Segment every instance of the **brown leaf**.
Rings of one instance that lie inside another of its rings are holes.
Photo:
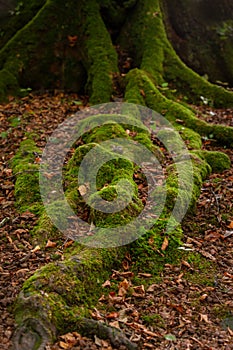
[[[206,299],[208,296],[208,294],[205,294],[201,295],[202,296],[198,299],[201,301],[207,300]]]
[[[190,269],[192,269],[191,265],[186,261],[184,260],[182,260],[182,265],[183,265],[189,268]]]
[[[119,314],[118,312],[110,312],[112,313],[108,313],[105,317],[108,319],[113,319],[118,318]]]
[[[165,251],[168,246],[169,242],[167,238],[168,237],[165,237],[161,248],[162,251]]]
[[[202,314],[200,314],[200,321],[202,322],[203,321],[207,323],[211,323],[210,322],[208,319],[208,315]]]
[[[28,232],[28,230],[22,229],[18,229],[13,232],[13,233],[17,235],[21,235],[20,234]]]
[[[211,232],[205,235],[205,240],[213,242],[219,239],[220,237],[221,239],[221,234],[215,231],[213,232]]]
[[[144,97],[146,97],[146,95],[143,89],[140,89],[140,94]]]
[[[119,284],[119,288],[123,288],[122,287],[126,290],[128,290],[129,286],[129,283],[127,279],[126,278],[121,282]]]
[[[80,185],[78,188],[78,190],[81,195],[82,196],[86,195],[87,191],[88,188],[84,185]]]
[[[100,313],[95,307],[93,312],[91,312],[91,314],[92,318],[96,320],[102,320],[103,318],[103,317]]]
[[[38,245],[33,249],[30,251],[33,253],[39,251],[41,249],[39,245]]]
[[[69,349],[73,346],[70,346],[70,344],[68,344],[62,341],[61,342],[60,340],[59,345],[62,349]]]
[[[138,276],[147,278],[152,277],[152,274],[148,273],[138,273]]]
[[[48,240],[46,245],[45,248],[52,248],[56,247],[57,243],[50,240]]]
[[[70,240],[66,242],[63,247],[66,248],[72,245],[74,242],[73,240]]]
[[[118,296],[123,297],[127,294],[127,290],[123,287],[120,287],[118,291]]]
[[[109,322],[109,324],[112,328],[113,327],[120,329],[119,322],[117,321],[112,321],[114,322]]]
[[[102,285],[103,288],[108,287],[112,286],[111,285],[111,282],[108,280],[106,280]]]
[[[233,229],[233,221],[231,221],[231,223],[226,227]]]
[[[153,284],[149,286],[147,290],[147,292],[154,292],[155,289],[157,285],[155,284]]]
[[[137,286],[133,287],[134,291],[134,293],[132,295],[136,297],[144,297],[145,295],[145,290],[144,285],[139,285],[141,286]]]

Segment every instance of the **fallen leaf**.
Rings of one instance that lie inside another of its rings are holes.
[[[138,273],[138,276],[147,278],[152,277],[152,274],[148,273]]]
[[[147,290],[147,292],[154,292],[155,289],[157,285],[155,284],[153,284],[149,286]]]
[[[57,243],[50,240],[48,240],[46,245],[45,248],[52,248],[56,247]]]
[[[189,268],[190,269],[192,269],[191,266],[187,261],[183,260],[182,261],[182,265],[183,265]]]
[[[127,279],[126,278],[121,282],[119,284],[119,288],[123,288],[122,287],[126,290],[128,290],[129,286],[129,283]]]
[[[208,296],[208,294],[204,294],[200,296],[202,297],[199,298],[200,301],[204,301]]]
[[[60,340],[59,345],[62,349],[69,349],[73,346],[70,346],[70,344],[68,344],[62,341],[61,342]]]
[[[200,321],[202,322],[203,321],[207,323],[211,323],[210,322],[208,319],[208,315],[202,314],[200,314]]]
[[[168,246],[169,242],[167,238],[168,237],[165,237],[161,248],[162,251],[165,251]]]
[[[140,89],[140,93],[144,98],[146,95],[143,89]]]
[[[112,321],[114,322],[109,322],[109,324],[112,328],[113,327],[120,329],[120,326],[118,321]]]
[[[106,280],[102,285],[103,288],[108,287],[112,286],[111,285],[111,282],[108,280]]]
[[[205,235],[205,239],[206,241],[210,241],[214,242],[220,238],[221,238],[221,234],[219,234],[219,233],[215,231],[216,232],[211,232]]]
[[[103,318],[103,317],[100,313],[95,307],[93,312],[91,312],[91,314],[92,318],[96,320],[102,320]]]
[[[82,196],[86,195],[87,191],[88,188],[84,185],[80,185],[78,188],[78,190],[81,195]]]
[[[63,246],[65,248],[66,248],[72,245],[74,242],[73,240],[70,240],[66,242]]]
[[[118,318],[119,314],[118,312],[113,312],[109,313],[105,316],[107,319],[111,319]]]
[[[101,339],[99,339],[95,334],[94,336],[94,341],[97,346],[102,347],[102,343]]]
[[[30,251],[33,253],[39,251],[41,249],[39,245],[38,245],[33,249]]]

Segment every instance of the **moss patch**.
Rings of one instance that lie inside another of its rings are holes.
[[[39,165],[35,163],[36,154],[41,153],[41,152],[32,140],[29,139],[22,142],[18,151],[12,160],[11,165],[12,163],[13,174],[16,176],[15,189],[16,204],[20,211],[24,211],[31,207],[35,211],[39,210],[41,204],[41,200],[39,186]]]

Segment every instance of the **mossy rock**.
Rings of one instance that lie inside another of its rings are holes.
[[[228,156],[225,154],[221,152],[215,151],[208,151],[202,150],[195,153],[201,157],[201,158],[205,159],[208,164],[210,165],[213,172],[221,172],[225,170],[230,169],[231,165],[231,162]]]

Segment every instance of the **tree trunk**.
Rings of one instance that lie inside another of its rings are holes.
[[[190,200],[190,210],[194,209],[203,181],[212,170],[222,170],[229,167],[229,159],[220,153],[212,154],[201,150],[201,136],[210,136],[228,146],[233,146],[233,128],[216,125],[210,125],[196,118],[195,113],[183,104],[182,97],[185,101],[200,103],[202,98],[213,106],[233,106],[233,93],[210,83],[185,65],[177,55],[167,37],[164,22],[169,22],[170,30],[178,27],[169,18],[170,3],[168,0],[161,6],[159,0],[134,0],[118,2],[111,0],[99,1],[95,0],[79,1],[42,0],[38,1],[32,0],[21,7],[18,14],[13,16],[15,26],[2,39],[2,48],[0,52],[0,98],[4,98],[9,94],[17,94],[30,87],[35,90],[58,89],[89,93],[91,104],[103,103],[120,99],[129,103],[146,106],[160,113],[177,128],[184,140],[188,139],[194,173],[193,189]],[[180,204],[187,193],[189,169],[180,153],[179,165],[183,181],[177,185],[177,168],[171,165],[168,170],[166,204],[160,221],[142,237],[130,245],[112,249],[92,249],[77,245],[65,258],[64,262],[52,263],[42,268],[26,281],[16,303],[15,310],[17,326],[14,338],[14,348],[22,350],[43,350],[47,342],[52,342],[59,333],[76,329],[84,333],[93,335],[93,328],[99,337],[110,338],[114,345],[124,344],[130,349],[136,348],[121,333],[88,319],[88,308],[97,301],[103,283],[113,267],[118,265],[128,249],[138,264],[155,273],[176,254],[182,235],[182,231],[179,225],[175,225],[169,236],[170,243],[164,259],[156,255],[148,241],[153,241],[157,248],[162,244],[164,238],[161,234],[168,223],[171,223],[170,215],[174,206],[174,198],[180,195]],[[52,232],[54,228],[39,199],[37,165],[30,163],[36,148],[32,141],[26,140],[21,146],[13,161],[13,170],[16,177],[15,192],[17,203],[32,210],[32,204],[41,206],[41,215],[37,231],[37,237],[43,236],[43,231]],[[72,183],[72,171],[81,164],[76,161],[87,149],[103,141],[96,131],[91,136],[86,135],[86,144],[77,148],[67,168],[67,196],[72,204],[77,207],[83,204],[77,192],[77,184]],[[109,127],[103,126],[103,134],[118,134],[128,139],[134,131],[113,123]],[[134,163],[128,160],[126,165],[119,162],[113,166],[117,173],[124,173],[128,183],[132,182]],[[143,205],[135,189],[133,200],[128,209],[123,212],[123,219],[125,223],[134,210],[136,215]],[[102,196],[110,196],[116,189],[116,181],[120,179],[113,176],[106,189],[103,182],[99,192]],[[153,145],[149,135],[140,126],[137,130],[137,137],[152,151]],[[109,226],[108,218],[94,210],[90,212],[91,219],[97,226],[100,221]],[[25,183],[30,183],[32,197],[28,197],[28,188]],[[165,130],[167,138],[172,140],[172,132]],[[19,29],[18,17],[24,25]],[[60,203],[56,203],[53,209],[58,210]],[[29,167],[33,172],[25,172]],[[162,16],[165,7],[166,17]],[[233,47],[228,45],[229,53]],[[112,216],[110,220],[115,220],[116,216]]]
[[[199,1],[191,0],[187,1],[169,0],[164,0],[164,7],[166,14],[166,20],[168,36],[178,54],[185,63],[196,71],[210,80],[219,84],[223,82],[233,85],[233,62],[232,58],[233,48],[233,4],[229,1],[221,1],[223,2],[205,0]]]

